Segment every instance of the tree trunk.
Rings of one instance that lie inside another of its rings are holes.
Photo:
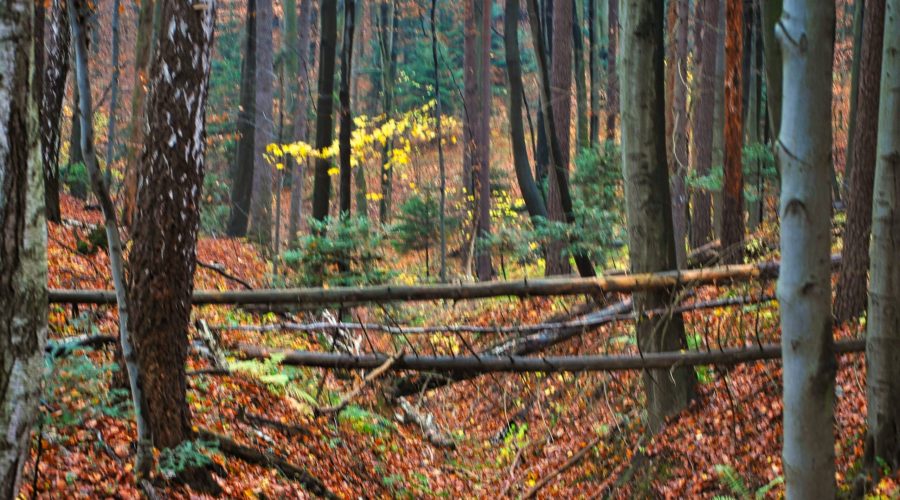
[[[780,129],[782,100],[782,90],[783,84],[782,80],[783,66],[781,49],[775,34],[775,29],[782,12],[783,0],[762,0],[761,4],[763,20],[763,37],[766,80],[766,100],[769,116],[769,120],[773,138],[778,138]],[[858,4],[862,4],[863,0],[858,0]]]
[[[432,0],[430,11],[431,43],[435,90],[435,121],[439,168],[439,188],[440,194],[439,215],[440,279],[442,283],[447,282],[446,261],[446,175],[443,148],[442,117],[442,108],[440,74],[438,59],[438,49],[436,19],[437,0]],[[427,259],[427,246],[426,248],[426,261]],[[364,174],[360,172],[360,177]]]
[[[355,44],[359,47],[354,52],[354,61],[352,65],[351,88],[350,102],[352,112],[357,115],[366,114],[366,99],[359,99],[359,83],[363,80],[361,68],[369,59],[370,33],[368,23],[368,2],[362,2],[357,5],[357,13],[356,17],[358,27]],[[368,190],[366,176],[366,166],[363,162],[360,166],[354,178],[357,217],[368,218],[368,203],[367,196]]]
[[[745,112],[745,143],[755,146],[761,143],[763,134],[761,125],[762,109],[762,90],[761,77],[763,69],[762,62],[759,12],[753,2],[749,6],[749,22],[745,31],[748,35],[745,45],[746,57],[750,62],[745,78],[747,95],[745,101],[747,105]],[[752,233],[757,229],[763,218],[764,180],[759,159],[753,159],[747,169],[749,174],[746,182],[751,190],[751,196],[746,200],[747,206],[747,230]]]
[[[674,269],[676,265],[668,175],[665,159],[665,134],[663,44],[664,15],[663,0],[625,0],[623,8],[621,79],[629,85],[623,86],[622,147],[631,272],[640,273]],[[655,433],[662,428],[666,417],[684,408],[693,396],[695,379],[692,368],[683,367],[673,370],[652,370],[645,372],[644,379],[650,429]],[[675,351],[686,347],[684,328],[680,312],[668,317],[642,318],[637,324],[638,343],[643,352]],[[640,311],[668,306],[674,298],[671,290],[634,293],[635,310]]]
[[[606,17],[606,4],[604,0],[587,0],[589,40],[589,52],[588,59],[589,63],[590,85],[589,97],[590,101],[589,114],[589,141],[591,146],[596,145],[599,137],[600,89],[604,73],[600,57],[606,57],[608,41],[608,34],[602,31]],[[604,6],[600,7],[601,1]]]
[[[525,205],[532,220],[533,224],[537,225],[539,218],[547,218],[547,211],[543,197],[534,179],[529,161],[525,140],[522,116],[523,87],[520,57],[518,42],[519,0],[505,0],[504,37],[507,71],[509,82],[509,124],[515,172]]]
[[[573,41],[576,96],[576,155],[583,149],[590,146],[590,135],[588,114],[590,101],[588,97],[587,80],[588,76],[585,72],[585,56],[583,22],[584,0],[571,0],[573,4]]]
[[[381,0],[377,17],[379,21],[379,51],[380,73],[382,96],[382,112],[388,120],[394,115],[393,105],[397,53],[396,46],[399,16],[394,0]],[[392,205],[393,191],[393,170],[388,163],[389,160],[387,154],[393,142],[389,140],[382,152],[382,164],[380,177],[381,185],[381,198],[379,204],[379,220],[383,225],[389,222]]]
[[[331,145],[333,137],[333,106],[334,72],[336,52],[336,42],[337,0],[322,0],[320,14],[320,38],[321,38],[318,75],[316,134],[315,148],[320,151]],[[324,221],[329,212],[331,189],[331,181],[329,173],[330,165],[330,160],[323,158],[317,158],[315,164],[312,216],[319,221]]]
[[[255,126],[255,101],[257,44],[256,29],[256,0],[248,0],[245,25],[246,29],[246,42],[241,76],[240,105],[238,120],[239,140],[235,157],[236,162],[232,169],[231,209],[227,233],[231,237],[246,236],[249,221],[250,207],[254,176]]]
[[[742,81],[743,45],[743,0],[726,0],[726,24],[725,63],[726,67],[725,84],[725,114],[722,217],[723,221],[721,241],[725,254],[725,261],[731,263],[739,263],[743,261],[743,247],[742,243],[744,232],[742,151],[743,141],[743,120],[742,103],[743,85]]]
[[[313,4],[312,0],[300,0],[300,14],[298,27],[295,10],[293,15],[294,19],[286,31],[289,54],[288,58],[289,92],[289,99],[292,104],[291,113],[292,118],[290,139],[294,141],[308,141],[308,103],[307,98],[310,87],[310,38]],[[293,158],[288,158],[288,165],[293,165],[290,205],[290,211],[288,219],[289,245],[296,246],[302,221],[303,205],[303,187],[305,179],[305,161],[294,163]],[[291,8],[296,7],[296,0],[289,0]],[[290,9],[287,2],[285,9]],[[288,21],[290,16],[286,14]]]
[[[695,96],[692,130],[693,169],[697,176],[708,176],[712,166],[712,150],[716,88],[719,82],[716,78],[716,62],[717,46],[720,40],[717,28],[719,16],[720,0],[700,0],[698,4],[699,15],[698,22],[701,26],[698,44],[700,64],[698,75],[699,85],[699,95]],[[697,248],[712,241],[711,210],[711,197],[708,189],[698,188],[692,193],[691,244],[692,248]]]
[[[476,2],[475,11],[478,33],[476,44],[476,71],[478,100],[477,111],[477,129],[475,162],[477,218],[477,238],[483,242],[487,242],[491,232],[490,144],[491,90],[492,85],[490,51],[491,53],[491,22],[492,0],[481,0]],[[475,271],[479,280],[487,281],[493,278],[490,247],[478,245],[475,249]]]
[[[618,10],[619,0],[606,0],[608,3],[608,31],[609,35],[608,54],[608,68],[606,132],[607,140],[615,141],[616,133],[616,123],[619,112],[619,77],[616,68],[617,49],[619,33],[619,21]]]
[[[724,134],[725,112],[724,86],[725,74],[725,51],[726,9],[724,3],[719,8],[719,18],[717,22],[716,65],[715,92],[713,118],[712,165],[722,169],[724,162]],[[721,238],[722,234],[723,219],[722,208],[723,202],[722,189],[720,188],[712,192],[713,226],[714,237]]]
[[[667,161],[672,179],[671,183],[672,209],[676,256],[678,268],[685,268],[687,261],[687,197],[685,181],[688,158],[687,113],[687,94],[688,0],[670,0],[669,7],[668,31],[673,35],[669,45],[666,84],[666,117]]]
[[[892,472],[900,468],[900,366],[897,347],[900,334],[900,268],[897,256],[900,251],[897,236],[900,232],[900,144],[900,88],[897,84],[900,79],[900,0],[888,0],[883,35],[884,44],[882,65],[878,147],[875,178],[877,189],[873,206],[872,272],[868,314],[866,355],[868,371],[867,379],[868,425],[864,463],[870,470],[883,468],[876,457],[886,462]],[[874,10],[866,12],[867,19]]]
[[[254,125],[255,129],[254,144],[252,194],[250,200],[250,222],[249,235],[250,239],[262,245],[267,252],[272,241],[273,217],[272,209],[273,205],[273,167],[266,158],[266,147],[273,142],[274,130],[273,99],[274,95],[273,34],[273,0],[257,0],[255,20],[256,29],[255,104]]]
[[[152,48],[155,44],[157,19],[159,7],[158,0],[141,0],[136,32],[134,67],[134,82],[131,99],[131,121],[129,127],[129,136],[126,146],[126,153],[127,161],[125,171],[123,220],[126,225],[130,225],[136,208],[137,180],[137,166],[140,162],[140,155],[144,137],[146,88],[149,82],[148,70]],[[255,0],[247,0],[251,3]]]
[[[784,60],[784,103],[778,153],[782,169],[781,214],[781,232],[782,269],[777,286],[782,328],[784,421],[783,459],[787,498],[835,498],[835,485],[833,409],[835,393],[836,360],[833,351],[831,308],[830,263],[831,202],[829,180],[832,146],[832,73],[835,13],[834,3],[817,0],[786,0],[778,29]]]
[[[854,147],[854,131],[856,127],[858,103],[860,67],[862,58],[863,35],[865,18],[865,0],[858,0],[854,2],[853,25],[853,49],[851,63],[851,84],[849,100],[848,138],[845,156],[844,181],[844,187],[849,191],[849,185],[853,167],[852,154]]]
[[[132,231],[134,244],[130,253],[130,279],[128,285],[133,311],[129,323],[134,333],[154,446],[161,449],[175,447],[192,437],[190,408],[187,403],[185,369],[199,217],[205,158],[205,113],[211,64],[210,55],[214,25],[214,3],[204,4],[206,8],[197,11],[187,2],[164,2],[161,14],[161,26],[170,28],[167,36],[162,36],[152,62],[147,100],[147,134],[139,171],[140,192]]]
[[[353,126],[350,97],[353,51],[355,24],[355,0],[345,0],[344,7],[344,30],[341,53],[341,80],[339,89],[340,111],[339,149],[340,162],[339,209],[340,217],[349,217],[352,203],[351,192],[352,173],[350,140]]]
[[[61,115],[67,75],[69,68],[70,34],[65,0],[53,0],[50,4],[48,29],[45,41],[45,74],[43,80],[43,87],[40,104],[41,108],[41,116],[47,119],[40,119],[41,146],[47,219],[57,223],[61,221],[59,198],[59,160]]]
[[[852,163],[855,167],[851,170],[848,197],[847,219],[844,233],[842,254],[844,262],[837,284],[835,303],[835,318],[839,323],[858,318],[864,312],[867,298],[867,275],[869,268],[869,245],[872,221],[872,202],[879,116],[879,94],[882,63],[882,51],[884,28],[885,0],[868,0],[864,20],[862,45],[860,54],[859,83],[855,127],[849,131],[853,138],[849,143],[852,147],[848,152],[848,165]]]
[[[111,61],[112,73],[110,85],[110,102],[108,116],[107,144],[106,159],[107,166],[106,173],[107,184],[111,185],[112,179],[112,167],[116,159],[116,131],[118,102],[119,96],[119,55],[120,23],[119,18],[120,4],[120,0],[114,0],[111,28],[112,32],[111,51]]]
[[[571,0],[556,0],[553,5],[553,33],[552,54],[550,58],[550,98],[553,104],[553,118],[560,155],[556,159],[555,168],[562,167],[564,177],[568,179],[570,159],[571,111],[572,64],[573,58],[572,35],[573,13]],[[545,276],[571,274],[571,268],[566,250],[566,242],[560,238],[549,241],[546,254]],[[551,173],[548,184],[547,204],[549,221],[565,222],[565,215],[561,200],[559,178]]]
[[[0,498],[16,498],[21,481],[23,466],[29,458],[31,429],[37,417],[44,361],[43,356],[47,333],[47,301],[46,226],[43,214],[44,201],[37,104],[31,77],[34,69],[31,57],[33,11],[34,1],[17,0],[7,3],[0,16],[4,39],[0,46],[0,59],[5,77],[0,82],[0,203],[0,279],[0,424],[3,434],[0,450]]]

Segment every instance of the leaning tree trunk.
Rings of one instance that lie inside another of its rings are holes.
[[[339,174],[339,213],[342,218],[350,217],[352,200],[351,193],[352,170],[351,159],[351,138],[353,123],[351,110],[350,93],[353,56],[353,49],[355,26],[355,0],[345,0],[344,7],[344,29],[341,54],[341,80],[339,90],[340,113],[339,148],[340,169]],[[362,171],[357,174],[362,176]]]
[[[336,52],[336,18],[337,0],[323,0],[321,5],[320,18],[320,50],[318,74],[318,86],[316,132],[316,149],[320,151],[330,146],[333,138],[333,104],[334,72]],[[315,164],[312,216],[319,221],[324,221],[329,213],[329,209],[331,190],[331,180],[328,172],[330,168],[330,160],[325,158],[317,158]]]
[[[291,110],[291,120],[290,139],[294,141],[308,141],[308,93],[310,86],[310,36],[313,4],[312,0],[300,0],[300,12],[299,25],[294,11],[292,23],[290,14],[286,14],[287,26],[286,32],[288,52],[287,58],[289,85],[289,101],[292,105]],[[292,171],[292,181],[288,222],[288,246],[295,247],[298,241],[303,208],[303,190],[306,160],[297,161]],[[295,0],[285,1],[285,9],[292,10],[296,5]],[[288,165],[294,165],[294,159],[287,158]]]
[[[152,62],[147,100],[147,134],[138,172],[140,190],[132,230],[134,244],[130,253],[130,275],[128,286],[132,308],[129,325],[134,333],[153,443],[158,449],[173,448],[192,437],[190,408],[187,403],[185,368],[188,346],[188,333],[196,256],[196,246],[205,158],[205,118],[211,62],[210,55],[214,25],[214,2],[210,1],[197,11],[189,2],[164,2],[161,14],[161,26],[171,28],[160,39]]]
[[[229,237],[240,237],[246,235],[249,221],[251,197],[253,188],[254,170],[256,98],[256,48],[257,44],[256,29],[256,0],[248,0],[246,18],[246,41],[241,75],[240,100],[240,108],[238,114],[238,126],[239,136],[235,158],[235,164],[232,168],[232,186],[230,198],[230,216],[226,232]]]
[[[273,141],[274,135],[273,97],[274,93],[273,38],[272,32],[273,20],[273,0],[257,0],[255,21],[256,27],[256,47],[255,98],[253,175],[252,192],[250,200],[250,221],[249,238],[269,250],[272,240],[273,218],[272,210],[273,167],[266,158],[266,148]]]
[[[743,41],[743,0],[726,0],[726,22],[725,63],[726,67],[725,84],[725,108],[724,153],[722,203],[722,229],[721,242],[726,262],[739,263],[743,261],[743,247],[742,243],[744,231],[742,151],[743,141],[742,85]]]
[[[47,219],[57,223],[61,221],[59,197],[59,159],[61,114],[69,63],[70,38],[66,5],[64,0],[52,0],[49,9],[47,35],[45,39],[45,71],[42,94],[40,99],[41,115],[47,119],[40,120],[41,145],[43,164]]]
[[[885,0],[867,0],[864,20],[862,44],[860,55],[859,82],[856,109],[855,126],[849,131],[853,138],[849,143],[848,164],[855,165],[850,174],[846,228],[844,232],[841,271],[838,281],[835,302],[835,318],[839,323],[857,318],[864,312],[867,298],[867,279],[869,267],[869,244],[872,220],[872,201],[879,115],[879,91],[880,85],[884,26]]]
[[[31,43],[34,1],[29,0],[9,1],[0,14],[0,25],[4,34],[0,49],[4,77],[0,83],[0,214],[0,291],[0,421],[3,437],[0,446],[0,498],[16,498],[21,481],[23,466],[29,457],[31,428],[37,416],[44,360],[43,355],[47,332],[47,300],[46,225],[44,219],[43,175],[41,165],[37,105],[31,82],[33,67]]]
[[[663,0],[625,0],[623,6],[621,77],[623,82],[629,82],[622,89],[622,149],[631,272],[640,273],[674,269],[676,265],[668,174],[665,159],[664,46],[663,42],[664,14]],[[644,379],[650,429],[655,432],[661,430],[666,416],[683,409],[694,394],[694,374],[691,368],[682,367],[674,370],[653,370],[645,372]],[[637,339],[642,352],[676,351],[686,347],[682,316],[676,313],[669,317],[642,318],[637,325]],[[635,311],[650,310],[670,305],[674,298],[670,289],[661,291],[634,293]]]
[[[778,152],[782,173],[781,200],[781,237],[782,267],[777,288],[781,312],[783,363],[784,432],[783,457],[787,498],[835,498],[835,485],[833,415],[836,363],[833,351],[831,310],[830,253],[831,209],[830,180],[832,137],[832,72],[835,12],[834,3],[817,0],[786,0],[778,29],[784,60],[783,113]]]
[[[885,14],[883,60],[880,87],[880,108],[875,182],[876,190],[873,209],[871,290],[869,300],[866,355],[868,371],[867,377],[868,427],[864,462],[868,468],[878,470],[882,466],[875,458],[880,458],[895,472],[900,466],[900,351],[896,348],[900,342],[900,264],[896,257],[900,252],[900,191],[900,66],[900,0],[888,0]],[[866,19],[869,14],[867,2]]]
[[[693,169],[697,176],[708,176],[712,166],[712,146],[714,123],[715,89],[718,84],[716,77],[716,56],[719,37],[717,30],[720,0],[700,0],[698,6],[699,14],[697,22],[701,25],[698,38],[700,67],[697,77],[699,81],[699,95],[694,96],[692,134]],[[698,187],[692,194],[691,246],[696,249],[712,240],[711,207],[712,203],[709,191]]]

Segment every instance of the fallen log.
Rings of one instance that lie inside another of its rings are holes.
[[[402,285],[387,285],[368,287],[306,288],[232,291],[194,291],[193,305],[219,304],[292,304],[313,305],[380,303],[394,301],[467,300],[495,297],[520,297],[586,295],[596,296],[606,292],[629,292],[761,279],[772,279],[778,276],[779,261],[657,273],[587,278],[550,278],[526,280],[408,286]],[[77,290],[51,289],[48,294],[50,303],[114,304],[115,300],[114,292],[107,290]],[[832,264],[840,264],[840,255],[832,257]]]
[[[654,369],[668,369],[674,366],[721,365],[732,365],[761,360],[781,359],[781,344],[766,344],[761,346],[740,347],[706,351],[687,351],[616,355],[548,356],[544,357],[512,356],[429,356],[406,354],[396,359],[389,369],[394,370],[485,373],[492,372],[569,372],[620,371]],[[351,355],[321,352],[295,351],[240,344],[236,353],[246,359],[267,359],[274,354],[284,354],[283,365],[304,366],[339,369],[373,369],[385,363],[390,357],[383,354]],[[865,351],[865,339],[835,341],[834,352],[838,355]]]

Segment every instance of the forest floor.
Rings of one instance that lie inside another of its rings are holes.
[[[780,362],[767,360],[726,369],[698,367],[698,398],[659,434],[649,438],[641,424],[642,375],[634,372],[563,374],[490,374],[405,399],[432,423],[444,441],[428,439],[421,426],[400,417],[407,411],[385,398],[385,386],[399,375],[388,374],[368,385],[339,416],[316,416],[313,406],[333,404],[361,381],[358,373],[280,367],[270,362],[234,362],[232,375],[191,375],[188,396],[195,425],[279,457],[319,478],[329,490],[342,497],[439,497],[456,498],[521,497],[538,485],[540,497],[581,498],[588,497],[641,498],[645,497],[782,496]],[[34,434],[31,458],[25,468],[22,498],[138,498],[132,472],[134,429],[122,390],[111,390],[113,350],[109,346],[75,351],[68,356],[48,359],[40,425]],[[496,299],[477,302],[408,304],[354,309],[351,319],[405,325],[507,325],[539,323],[579,305],[574,299]],[[81,201],[63,196],[63,225],[49,225],[50,286],[62,288],[110,288],[107,255],[89,242],[90,226],[100,222],[100,212],[85,209]],[[685,313],[690,347],[704,349],[778,341],[777,303],[771,302]],[[841,355],[837,377],[836,420],[837,482],[844,492],[850,488],[863,451],[865,420],[865,365],[861,354]],[[217,479],[227,498],[300,498],[312,495],[300,485],[275,468],[248,463],[219,452],[215,443],[206,450],[228,474]],[[220,266],[255,287],[265,286],[270,270],[252,245],[240,240],[201,238],[197,259]],[[369,331],[363,346],[391,352],[403,349],[460,354],[495,342],[491,335],[424,335],[403,339]],[[52,305],[50,339],[116,333],[116,309],[104,306],[77,308]],[[634,352],[634,324],[618,321],[550,349],[557,354]],[[241,342],[287,348],[326,350],[328,338],[311,332],[220,330],[223,347]],[[195,307],[192,318],[214,326],[278,323],[286,317],[221,306]],[[774,283],[695,288],[689,302],[733,296],[774,295]],[[203,266],[196,271],[197,289],[234,289],[243,285]],[[155,492],[165,498],[203,498],[190,488],[162,481],[163,465],[156,469]],[[876,492],[886,498],[900,495],[897,477],[883,479]],[[209,361],[193,350],[188,369],[208,368]],[[838,338],[859,336],[863,327],[836,329]],[[296,321],[317,320],[320,316],[298,313],[287,319]],[[613,304],[625,297],[610,295],[603,300]],[[761,259],[777,258],[770,250],[757,256]],[[193,326],[189,333],[193,342],[200,337]]]

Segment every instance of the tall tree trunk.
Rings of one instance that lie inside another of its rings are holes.
[[[716,62],[717,46],[720,40],[717,28],[719,16],[720,0],[699,0],[698,5],[699,14],[697,23],[701,26],[698,44],[700,64],[698,77],[699,83],[699,95],[695,96],[692,130],[693,169],[697,176],[708,176],[712,166],[712,144],[714,125],[714,115],[717,80],[716,75]],[[711,196],[707,189],[698,188],[692,193],[691,246],[696,249],[712,240],[711,211]]]
[[[761,123],[762,111],[762,90],[761,77],[763,69],[762,61],[760,29],[761,23],[758,10],[755,3],[751,3],[745,13],[749,13],[748,29],[744,31],[748,35],[745,41],[746,59],[750,61],[745,80],[747,93],[745,100],[747,107],[745,111],[745,142],[750,145],[757,145],[761,143],[762,137]],[[763,218],[763,213],[764,180],[761,169],[761,160],[753,159],[747,169],[749,174],[746,183],[751,187],[753,195],[747,199],[747,228],[751,233],[757,229]]]
[[[589,51],[588,58],[589,64],[590,86],[589,97],[590,101],[589,112],[589,141],[591,146],[595,145],[599,139],[600,87],[603,71],[601,60],[601,56],[606,57],[608,34],[602,31],[602,27],[605,23],[606,15],[606,0],[587,0],[587,18],[589,35]],[[603,7],[599,6],[603,2]]]
[[[725,59],[726,7],[723,2],[720,6],[717,26],[718,40],[716,46],[715,92],[713,118],[712,165],[722,168],[724,164],[724,148],[725,106],[724,88],[725,74]],[[713,228],[715,236],[721,239],[723,223],[723,189],[719,188],[712,193],[713,203]]]
[[[725,85],[725,129],[723,177],[723,202],[722,206],[723,224],[721,239],[722,248],[725,249],[726,262],[739,263],[743,261],[743,247],[742,243],[744,232],[742,150],[743,142],[743,114],[742,110],[743,78],[742,71],[743,55],[743,0],[726,0],[726,25],[725,62],[726,66]]]
[[[125,171],[123,220],[126,225],[130,225],[136,208],[137,180],[137,166],[140,162],[140,154],[144,138],[146,88],[149,82],[148,74],[150,57],[156,36],[154,28],[160,0],[141,0],[136,32],[134,67],[134,82],[131,99],[131,119],[126,146],[126,155],[127,161]]]
[[[669,30],[673,39],[670,41],[668,55],[669,62],[666,66],[666,93],[667,107],[666,120],[667,158],[671,179],[672,210],[676,255],[679,269],[686,267],[687,255],[687,195],[685,181],[688,160],[687,107],[688,0],[670,0],[668,18]]]
[[[119,93],[119,46],[120,44],[119,23],[120,0],[114,0],[111,29],[112,30],[111,53],[111,58],[112,74],[110,84],[110,99],[107,138],[107,144],[106,159],[107,167],[106,172],[107,180],[107,184],[111,184],[112,178],[112,167],[115,161],[116,149],[116,130]]]
[[[272,34],[273,18],[273,0],[257,0],[255,21],[256,30],[255,113],[254,121],[255,125],[252,192],[250,202],[250,222],[249,235],[250,239],[264,246],[267,250],[272,241],[273,217],[272,209],[273,205],[273,167],[266,159],[266,147],[274,140],[274,118],[273,111],[274,83],[273,38]]]
[[[478,33],[476,45],[476,71],[478,100],[477,129],[475,162],[477,218],[477,236],[480,241],[487,242],[491,232],[491,219],[490,215],[491,199],[490,172],[490,138],[491,92],[492,83],[490,54],[491,50],[491,24],[492,0],[476,1],[475,16],[478,26]],[[489,247],[478,245],[475,250],[475,269],[478,280],[489,281],[492,277],[491,251]]]
[[[130,254],[130,277],[128,288],[133,308],[129,323],[134,333],[154,447],[172,448],[193,437],[190,408],[187,403],[185,368],[188,346],[188,333],[196,256],[196,247],[205,159],[205,114],[211,65],[210,54],[214,25],[215,2],[211,1],[198,11],[188,2],[164,2],[161,14],[161,27],[172,27],[161,38],[151,66],[147,105],[147,134],[139,171],[140,192],[132,230],[134,244]],[[206,487],[216,490],[208,477]]]
[[[8,3],[0,14],[4,38],[0,45],[0,59],[5,77],[0,82],[0,227],[0,304],[0,427],[4,431],[0,449],[0,498],[16,498],[21,482],[23,466],[29,458],[31,427],[38,415],[44,349],[47,333],[47,302],[46,225],[44,219],[44,201],[37,104],[31,78],[34,70],[32,56],[33,2],[29,0],[16,0]]]
[[[435,92],[435,121],[439,168],[439,189],[440,193],[439,212],[439,234],[440,256],[440,268],[439,275],[442,283],[447,281],[446,262],[446,176],[443,147],[441,86],[438,59],[438,50],[436,16],[437,0],[432,0],[430,11],[431,42]],[[427,246],[426,248],[426,261],[427,259]],[[360,172],[360,177],[364,174]]]
[[[856,165],[851,172],[848,194],[847,218],[843,241],[843,263],[838,281],[835,302],[835,317],[838,322],[845,322],[859,317],[865,309],[867,294],[867,277],[869,266],[869,245],[872,221],[872,201],[874,182],[879,114],[879,95],[882,66],[882,51],[884,28],[885,0],[868,0],[864,20],[862,45],[860,54],[859,83],[855,127],[849,131],[853,138],[850,142],[852,149],[848,150],[848,164]]]
[[[52,0],[50,4],[49,20],[45,42],[45,74],[43,80],[43,89],[40,98],[40,114],[43,118],[40,122],[41,144],[46,211],[47,219],[57,223],[61,221],[59,198],[59,161],[61,113],[69,64],[70,38],[66,5],[64,0]]]
[[[353,126],[350,97],[354,37],[355,25],[355,0],[345,0],[344,7],[344,30],[341,53],[341,81],[339,90],[340,110],[339,149],[340,162],[339,211],[341,217],[349,217],[352,203],[351,192],[352,173],[350,140]]]
[[[534,179],[528,157],[522,117],[523,85],[518,39],[519,0],[505,0],[504,36],[507,71],[509,82],[509,125],[515,171],[519,186],[527,209],[533,223],[537,226],[539,218],[547,218],[547,209],[540,191]]]
[[[617,51],[619,36],[619,4],[620,0],[606,0],[608,3],[608,31],[609,35],[608,52],[608,66],[606,133],[607,140],[615,141],[616,133],[616,123],[619,112],[619,76],[616,67]]]
[[[781,194],[781,236],[782,270],[779,276],[777,291],[781,312],[783,363],[784,432],[783,457],[787,498],[835,498],[835,484],[833,411],[835,388],[836,360],[833,351],[831,311],[830,259],[831,205],[829,179],[832,145],[832,73],[835,13],[834,3],[817,0],[786,0],[778,31],[784,58],[784,103],[778,153],[783,171]]]
[[[845,157],[844,180],[844,187],[849,191],[849,185],[853,167],[852,154],[854,147],[854,131],[856,127],[860,76],[860,69],[862,57],[863,35],[865,19],[865,0],[856,0],[854,4],[853,23],[853,47],[851,63],[851,80],[848,128],[848,139]]]
[[[873,207],[872,278],[868,309],[866,357],[868,369],[867,381],[868,425],[864,463],[871,470],[879,470],[883,465],[875,458],[880,458],[895,472],[900,466],[900,367],[897,345],[900,334],[900,263],[897,258],[900,247],[897,237],[900,232],[900,135],[900,88],[897,84],[900,79],[900,0],[888,0],[883,35],[884,44],[882,69],[877,159],[875,176],[877,189]],[[874,10],[866,12],[867,19]]]
[[[322,0],[320,14],[320,50],[318,74],[316,137],[315,148],[320,151],[330,146],[333,138],[333,104],[334,74],[336,53],[337,19],[337,0]],[[330,160],[323,158],[317,158],[315,164],[312,216],[319,221],[324,221],[329,212],[331,189],[331,180],[328,171],[330,167]]]
[[[778,138],[780,130],[782,99],[782,90],[783,84],[782,80],[783,66],[781,48],[775,34],[776,25],[782,14],[783,0],[761,0],[763,22],[762,39],[763,37],[766,83],[766,100],[772,137]]]
[[[133,334],[130,328],[130,308],[129,293],[125,283],[123,246],[117,222],[116,210],[109,193],[109,187],[99,167],[95,149],[92,117],[93,110],[87,53],[87,33],[83,24],[90,14],[86,11],[91,5],[73,0],[68,0],[69,24],[74,47],[76,88],[79,96],[78,108],[82,112],[78,115],[81,126],[80,143],[93,192],[99,202],[103,213],[110,265],[110,271],[115,288],[119,326],[120,345],[129,379],[137,431],[136,461],[134,469],[136,478],[140,480],[148,476],[153,462],[151,442],[152,431],[149,425],[149,402],[145,397],[142,380],[143,374],[139,367]]]
[[[584,17],[582,17],[584,0],[571,0],[573,4],[573,41],[576,96],[576,156],[580,150],[588,147],[590,143],[590,134],[588,113],[590,101],[588,97],[587,80],[588,76],[585,72],[585,56],[583,22]]]
[[[357,26],[356,45],[358,49],[354,51],[352,68],[350,101],[352,112],[357,115],[365,114],[368,109],[365,105],[367,101],[359,98],[359,83],[363,80],[361,68],[369,59],[370,31],[367,21],[368,17],[368,2],[363,1],[357,5]],[[354,177],[357,217],[368,218],[368,204],[367,195],[368,189],[367,184],[365,163],[359,165],[357,173]]]
[[[562,167],[564,176],[567,180],[570,161],[571,111],[572,63],[573,59],[572,28],[573,21],[572,0],[556,0],[553,5],[553,33],[552,54],[550,58],[550,98],[553,104],[553,118],[561,156],[557,157],[556,167]],[[547,248],[545,276],[562,275],[571,273],[571,267],[565,250],[566,244],[564,240],[556,239],[549,242]],[[547,202],[549,220],[560,222],[565,221],[565,215],[561,200],[559,180],[557,175],[549,175]]]
[[[308,141],[308,98],[310,86],[310,42],[312,27],[313,0],[300,0],[300,9],[299,26],[294,9],[297,0],[288,0],[284,8],[293,10],[293,22],[287,25],[286,34],[289,52],[288,57],[289,99],[292,104],[290,139],[294,141]],[[288,158],[288,165],[293,165],[290,205],[290,211],[288,219],[289,246],[297,245],[302,219],[303,205],[303,187],[305,179],[305,165],[307,161],[294,162],[292,158]],[[286,12],[287,20],[292,18]]]
[[[622,148],[631,271],[637,273],[661,271],[676,268],[676,263],[668,175],[665,159],[664,45],[663,41],[664,17],[663,0],[625,0],[623,6],[621,81],[629,83],[623,87]],[[644,379],[650,429],[655,433],[661,429],[667,416],[684,408],[693,396],[695,379],[692,368],[682,367],[673,370],[653,370],[645,372]],[[642,352],[675,351],[686,347],[684,328],[681,315],[677,313],[669,317],[664,315],[640,320],[637,324],[637,336]],[[665,307],[674,299],[671,290],[634,293],[635,310],[640,311]]]
[[[238,116],[239,140],[235,157],[235,164],[232,168],[231,212],[226,233],[232,237],[246,236],[249,221],[251,197],[254,179],[255,125],[257,49],[256,24],[256,15],[257,7],[256,0],[248,0],[245,25],[246,33],[246,42],[241,76],[240,105]]]
[[[377,16],[379,25],[379,46],[380,80],[382,95],[382,112],[388,120],[394,115],[393,103],[396,74],[397,44],[397,35],[399,14],[395,5],[395,0],[381,0]],[[383,224],[389,222],[393,198],[393,170],[390,166],[388,154],[393,141],[389,140],[382,151],[382,164],[380,177],[381,187],[381,198],[379,202],[379,221]]]
[[[568,167],[559,159],[564,157],[558,138],[555,121],[554,103],[551,98],[551,88],[549,70],[546,63],[546,51],[539,18],[537,0],[527,0],[527,7],[530,27],[532,32],[532,40],[535,46],[535,57],[538,64],[539,87],[541,107],[545,116],[543,134],[549,144],[551,175],[559,189],[559,197],[566,223],[570,225],[575,224],[575,219],[567,175]],[[591,277],[596,275],[593,265],[587,255],[582,252],[576,251],[573,256],[579,273],[582,277]],[[574,235],[569,243],[574,243],[578,240]]]

